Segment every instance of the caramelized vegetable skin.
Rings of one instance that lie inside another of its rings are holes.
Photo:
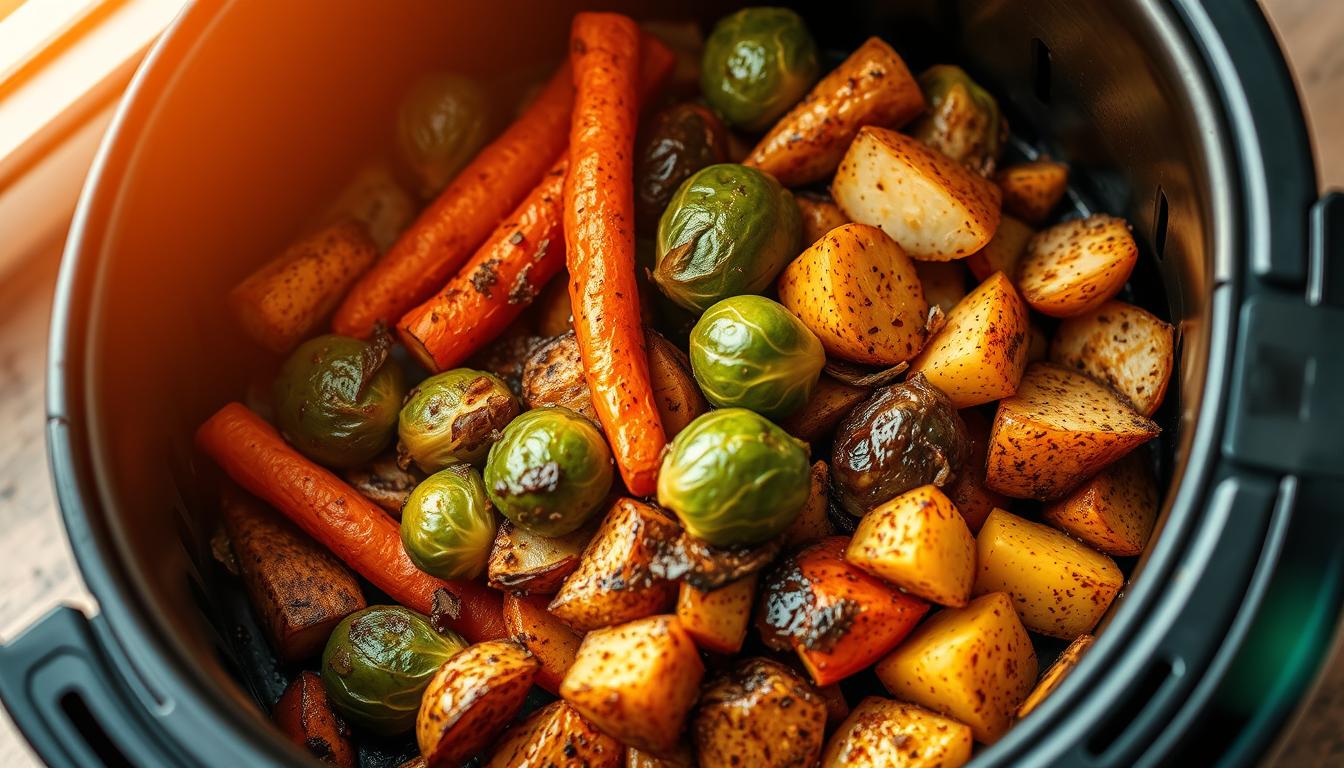
[[[838,728],[828,744],[822,762],[824,768],[851,766],[858,768],[898,765],[904,768],[958,768],[970,760],[973,746],[972,730],[964,724],[914,705],[873,696],[864,699]]]
[[[619,768],[623,763],[625,748],[616,740],[598,730],[569,705],[562,701],[555,701],[538,710],[506,732],[494,748],[494,753],[486,768],[550,768],[554,766],[585,766],[589,768]]]
[[[535,683],[551,693],[557,693],[561,681],[573,662],[582,638],[548,610],[549,597],[545,595],[524,595],[509,592],[503,598],[503,616],[510,636],[529,650],[539,663]]]
[[[353,768],[356,762],[356,753],[351,743],[349,729],[343,720],[332,711],[319,675],[310,671],[302,671],[289,685],[273,709],[272,717],[278,727],[291,741],[305,749],[320,761],[341,768]]]
[[[416,738],[428,768],[455,768],[484,748],[505,728],[521,708],[539,664],[523,647],[512,641],[497,640],[469,646],[444,663],[426,688],[416,723]]]
[[[703,690],[691,727],[700,767],[709,768],[733,768],[737,766],[807,766],[816,763],[823,745],[826,720],[826,706],[818,692],[797,673],[780,663],[762,658],[751,658],[738,663],[733,669],[710,680]]]

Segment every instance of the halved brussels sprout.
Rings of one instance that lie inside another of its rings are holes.
[[[954,65],[935,65],[921,74],[918,79],[928,105],[927,113],[910,128],[910,134],[955,160],[986,176],[992,174],[1007,137],[1007,125],[993,96],[970,78],[964,70]]]
[[[693,329],[690,339],[690,357],[693,374],[706,398],[717,407],[740,407],[752,410],[771,418],[780,418],[788,415],[807,402],[826,362],[824,350],[819,340],[802,322],[779,303],[761,296],[743,295],[722,300],[708,309]]]
[[[728,161],[728,136],[720,119],[703,106],[692,103],[679,103],[666,108],[655,114],[642,130],[635,160],[635,198],[637,221],[640,228],[651,229],[655,227],[669,200],[684,180],[696,172],[710,165]]]
[[[707,412],[688,425],[672,442],[661,467],[657,486],[659,504],[674,511],[688,533],[715,546],[750,545],[767,541],[784,532],[807,501],[811,485],[808,447],[757,413],[739,407]]]
[[[652,277],[662,293],[682,307],[701,313],[722,298],[763,291],[800,251],[802,226],[799,211],[792,194],[766,173],[738,164],[720,164],[707,167],[687,179],[672,198],[658,225],[657,262]]]
[[[716,24],[706,42],[701,67],[701,88],[706,101],[732,125],[754,132],[766,129],[807,93],[818,77],[819,67],[817,47],[803,20],[792,10],[772,7],[753,7],[744,9],[722,19]]]
[[[314,338],[297,347],[282,366],[274,386],[274,407],[277,426],[287,440],[302,453],[322,464],[339,467],[350,467],[372,460],[391,443],[405,387],[402,369],[388,358],[392,342],[386,334],[378,335],[372,343],[333,334]]]
[[[391,736],[407,732],[414,726],[424,690],[441,664],[466,647],[466,640],[451,632],[438,633],[424,616],[400,606],[379,605],[353,613],[339,623],[329,638],[322,657],[321,676],[329,701],[336,712],[353,724],[379,734]]]
[[[427,75],[416,82],[402,100],[398,114],[398,144],[408,165],[420,178],[422,198],[434,197],[460,171],[490,136],[492,117],[489,100],[483,88],[472,79],[453,73],[442,72]]]
[[[488,495],[499,511],[514,524],[544,536],[562,536],[577,530],[598,510],[610,489],[614,475],[611,453],[602,435],[590,421],[572,410],[561,407],[546,407],[525,412],[508,425],[499,441],[490,449],[484,475]]]
[[[443,372],[426,379],[411,390],[400,412],[398,430],[399,438],[398,451],[403,460],[413,460],[424,472],[435,472],[452,464],[463,462],[481,465],[498,434],[520,411],[517,399],[502,380],[487,372],[463,368]]]
[[[417,486],[402,509],[400,532],[405,551],[416,566],[427,573],[445,579],[475,579],[484,572],[496,531],[497,522],[480,474],[468,464],[457,464],[435,473]]]

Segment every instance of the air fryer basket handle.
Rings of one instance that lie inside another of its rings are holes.
[[[100,619],[89,619],[71,607],[58,607],[8,645],[0,646],[0,697],[31,745],[47,764],[56,768],[73,767],[164,765],[173,762],[141,719],[144,709],[134,701],[104,652],[95,625]]]

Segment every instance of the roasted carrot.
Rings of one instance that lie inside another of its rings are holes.
[[[594,404],[628,490],[639,496],[653,494],[665,436],[652,392],[639,301],[634,254],[632,156],[637,113],[636,85],[640,48],[638,28],[629,17],[607,13],[581,13],[575,16],[571,33],[571,60],[576,95],[570,139],[570,168],[564,186],[564,226],[575,330]]]
[[[499,594],[476,582],[439,580],[417,569],[403,549],[396,521],[332,473],[308,460],[284,442],[276,430],[241,403],[228,403],[202,425],[196,433],[196,444],[238,484],[273,506],[357,572],[401,604],[426,614],[433,612],[435,591],[444,587],[461,600],[457,618],[447,617],[447,625],[474,642],[506,636]]]

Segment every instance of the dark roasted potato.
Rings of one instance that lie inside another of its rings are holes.
[[[533,713],[529,717],[506,732],[495,747],[487,768],[549,768],[561,766],[584,766],[588,768],[618,768],[623,764],[625,747],[612,737],[601,732],[563,701],[555,701]]]
[[[504,521],[498,529],[488,563],[489,585],[496,589],[536,594],[554,594],[564,580],[577,569],[584,548],[592,538],[598,526],[598,521],[591,521],[579,530],[560,537],[544,537]]]
[[[514,717],[524,702],[538,667],[537,661],[519,644],[505,639],[472,645],[445,662],[434,676],[425,691],[416,723],[417,742],[429,768],[456,768],[492,742]]]
[[[356,754],[350,742],[348,726],[332,710],[319,676],[311,671],[303,671],[291,682],[273,709],[273,720],[292,742],[304,748],[316,758],[325,763],[343,768],[353,768],[356,761]]]
[[[829,536],[834,532],[828,513],[830,482],[829,469],[825,461],[819,460],[811,466],[809,499],[789,527],[782,535],[784,546],[790,547],[802,544],[809,544]]]
[[[819,378],[810,399],[802,408],[780,422],[785,431],[808,443],[815,443],[826,437],[849,412],[870,395],[872,389],[844,383],[824,373]]]
[[[729,672],[712,679],[705,687],[691,725],[700,765],[705,768],[808,766],[815,764],[823,748],[826,722],[826,707],[822,698],[811,685],[793,670],[777,662],[762,658],[751,658],[739,663]]]
[[[388,451],[366,464],[344,470],[342,474],[345,480],[361,494],[395,517],[399,517],[407,498],[425,476],[413,468],[403,469],[399,466],[395,453]]]

